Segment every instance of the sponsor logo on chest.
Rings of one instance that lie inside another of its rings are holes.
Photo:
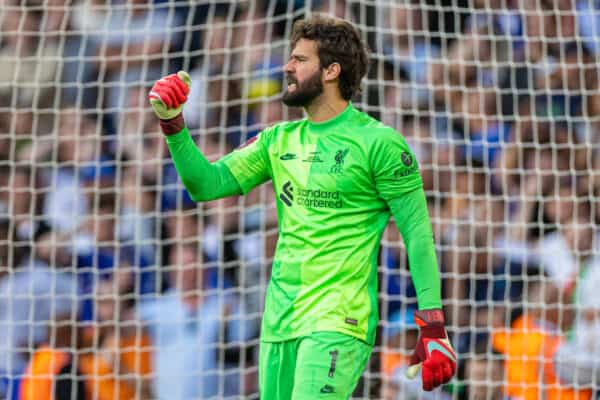
[[[286,206],[291,207],[295,205],[307,208],[323,208],[338,209],[343,207],[343,196],[341,192],[337,190],[333,191],[318,189],[304,188],[300,187],[294,188],[294,187],[291,181],[286,181],[282,186],[280,191],[279,198]]]

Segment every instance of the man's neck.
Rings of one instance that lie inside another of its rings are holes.
[[[323,94],[316,98],[312,103],[305,107],[308,118],[311,122],[320,123],[332,119],[344,111],[348,105],[348,101],[338,97],[336,98]]]

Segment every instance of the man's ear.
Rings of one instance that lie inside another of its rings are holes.
[[[329,66],[325,68],[324,73],[324,78],[326,82],[333,81],[337,79],[341,73],[341,66],[339,63],[335,62],[329,65]]]

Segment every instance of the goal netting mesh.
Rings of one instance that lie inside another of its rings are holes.
[[[385,233],[378,262],[380,322],[372,357],[354,393],[355,398],[412,399],[594,399],[600,389],[600,248],[596,194],[600,188],[598,146],[600,140],[598,54],[600,50],[600,2],[593,0],[282,0],[245,1],[189,0],[2,0],[0,14],[0,397],[10,399],[135,399],[258,398],[258,351],[260,319],[277,235],[276,200],[269,183],[245,196],[195,204],[180,183],[146,96],[155,79],[181,69],[189,71],[194,84],[184,114],[195,140],[209,159],[215,160],[273,123],[302,117],[301,111],[285,108],[280,101],[292,23],[317,11],[353,21],[371,49],[371,66],[355,105],[401,132],[419,159],[436,241],[449,334],[460,359],[457,375],[449,384],[431,393],[421,392],[420,381],[404,377],[417,332],[412,317],[417,305],[404,247],[393,221]]]

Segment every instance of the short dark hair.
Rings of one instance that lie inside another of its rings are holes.
[[[360,86],[362,78],[366,75],[369,61],[369,51],[367,46],[361,39],[359,31],[350,23],[341,19],[322,16],[315,16],[308,19],[301,19],[294,23],[291,39],[291,45],[293,49],[300,39],[314,40],[317,44],[317,49],[321,68],[325,68],[336,62],[340,64],[341,70],[339,81],[339,87],[341,95],[345,100],[350,100],[355,94],[360,93]]]

